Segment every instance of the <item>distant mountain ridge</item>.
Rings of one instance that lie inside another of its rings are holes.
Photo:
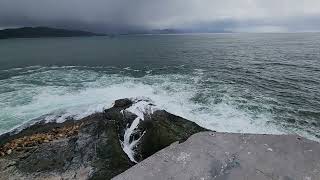
[[[106,34],[101,34],[84,31],[76,30],[70,30],[54,28],[44,27],[21,27],[23,28],[8,29],[0,30],[0,39],[19,38],[31,38],[50,37],[70,37],[89,36],[103,36]]]

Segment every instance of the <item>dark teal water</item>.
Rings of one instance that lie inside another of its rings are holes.
[[[80,118],[96,111],[101,111],[104,106],[109,106],[115,99],[125,97],[147,97],[153,100],[158,106],[171,112],[190,119],[205,127],[219,131],[261,133],[296,133],[312,139],[317,139],[320,135],[320,33],[294,33],[290,34],[212,34],[121,36],[113,38],[104,37],[21,39],[0,40],[0,134],[36,118],[56,119],[60,121],[69,116]]]

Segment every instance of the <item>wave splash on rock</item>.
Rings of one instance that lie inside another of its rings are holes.
[[[136,163],[138,162],[134,159],[134,149],[139,141],[145,133],[145,131],[137,138],[139,139],[132,139],[134,135],[135,135],[142,132],[139,132],[138,128],[140,121],[144,121],[144,116],[149,116],[156,110],[155,105],[151,104],[151,100],[149,99],[132,99],[133,104],[128,108],[124,110],[120,111],[123,115],[125,110],[126,111],[133,113],[137,116],[132,123],[127,125],[127,129],[125,130],[123,142],[120,139],[122,147],[125,153],[127,154],[131,161],[132,161]]]
[[[205,129],[195,123],[157,108],[150,99],[138,98],[116,100],[112,107],[78,120],[70,119],[62,123],[41,121],[34,124],[20,131],[0,135],[0,180],[5,179],[122,179],[130,180],[143,179],[228,179],[263,179],[269,174],[274,179],[294,179],[290,177],[316,179],[319,175],[320,144],[294,135],[268,135],[246,134],[218,133]]]
[[[22,130],[0,135],[0,179],[7,179],[11,178],[16,179],[48,179],[52,178],[71,179],[109,179],[119,174],[158,151],[177,141],[182,142],[195,133],[206,130],[195,123],[169,113],[163,110],[158,110],[149,99],[123,99],[115,101],[113,107],[88,116],[79,120],[69,119],[62,123],[58,123],[54,121],[46,122],[46,120],[38,122]]]

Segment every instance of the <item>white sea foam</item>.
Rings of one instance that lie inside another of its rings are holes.
[[[202,103],[192,100],[198,94],[211,90],[198,88],[199,77],[192,78],[193,76],[173,74],[161,75],[147,75],[143,77],[136,78],[117,74],[104,74],[89,70],[77,70],[58,68],[44,72],[40,72],[3,81],[1,86],[14,90],[12,91],[0,94],[0,133],[7,131],[32,119],[37,118],[46,114],[51,114],[45,119],[49,121],[54,120],[61,122],[68,117],[79,119],[93,113],[102,111],[105,106],[110,106],[117,99],[131,97],[140,97],[142,96],[150,98],[158,108],[191,120],[204,127],[213,130],[227,132],[271,134],[281,134],[288,131],[273,123],[272,114],[266,113],[261,113],[253,114],[247,111],[240,109],[232,103],[232,99],[224,99],[220,102],[216,103],[214,97],[210,96],[206,97],[206,102]],[[298,133],[303,136],[308,137],[306,132],[293,131],[288,133]],[[201,76],[202,72],[197,75]]]
[[[146,74],[148,74],[152,73],[152,70],[148,70],[144,72],[146,72]]]
[[[142,136],[135,140],[130,141],[130,138],[137,129],[140,122],[144,120],[144,116],[147,114],[152,114],[155,109],[156,108],[152,105],[150,105],[150,101],[148,100],[144,100],[140,98],[139,97],[139,101],[135,101],[135,103],[130,107],[125,110],[128,111],[132,113],[137,115],[137,117],[125,131],[124,136],[124,140],[120,142],[124,151],[128,156],[130,160],[136,163],[138,162],[134,159],[134,152],[133,148],[136,146],[140,139],[144,134],[146,132],[143,132]]]
[[[274,128],[270,128],[266,123],[269,117],[263,114],[259,118],[254,119],[247,113],[236,108],[224,102],[217,104],[201,104],[193,102],[191,99],[197,92],[195,85],[187,82],[190,81],[190,77],[182,75],[150,75],[140,78],[136,78],[117,75],[102,75],[89,71],[63,71],[63,75],[61,70],[37,74],[33,77],[43,79],[43,81],[50,80],[53,73],[62,78],[66,84],[72,83],[83,86],[75,91],[73,86],[57,86],[49,85],[44,87],[40,86],[31,85],[19,89],[11,93],[2,94],[0,97],[2,100],[0,116],[2,122],[7,118],[15,120],[17,125],[30,119],[36,118],[45,114],[54,114],[47,118],[47,120],[57,119],[61,122],[66,117],[71,116],[77,119],[81,118],[95,112],[102,111],[104,106],[112,104],[114,100],[129,97],[138,97],[143,96],[152,99],[157,106],[170,112],[194,121],[199,124],[210,129],[221,131],[232,132],[265,133],[280,133]],[[20,87],[21,83],[19,78],[12,84],[7,85]],[[20,103],[18,98],[31,98],[30,102]],[[89,81],[81,80],[86,77]],[[17,105],[9,105],[15,102]],[[95,78],[95,82],[90,80]],[[79,81],[75,83],[74,80]]]

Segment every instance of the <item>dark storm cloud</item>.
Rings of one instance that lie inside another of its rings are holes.
[[[50,26],[70,28],[100,31],[122,31],[171,28],[198,31],[294,31],[316,31],[320,30],[319,20],[320,14],[320,0],[226,0],[222,1],[214,0],[0,0],[0,27],[41,26]]]

